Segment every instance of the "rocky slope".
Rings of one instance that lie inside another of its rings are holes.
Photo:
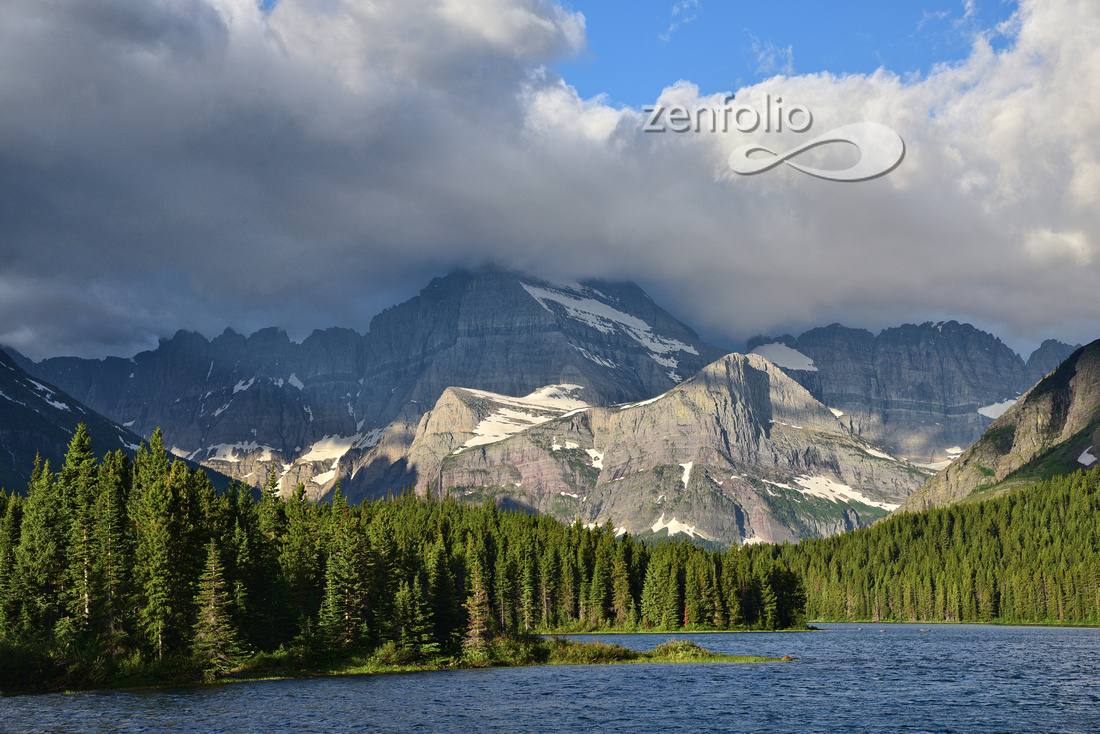
[[[490,496],[511,506],[536,510],[566,520],[601,523],[611,520],[619,529],[637,534],[680,533],[725,544],[780,541],[828,535],[868,524],[890,512],[929,475],[850,434],[830,410],[761,356],[733,354],[718,360],[675,388],[653,399],[612,406],[584,406],[584,388],[576,385],[551,386],[520,399],[457,388],[448,389],[420,424],[408,458],[421,491],[449,492],[475,500]]]
[[[330,492],[338,475],[360,496],[390,491],[413,479],[406,456],[421,417],[451,385],[522,395],[543,385],[564,381],[584,387],[589,402],[603,404],[642,399],[664,392],[725,352],[701,341],[695,333],[655,305],[637,285],[600,282],[554,285],[508,271],[457,272],[432,281],[417,297],[375,316],[365,336],[348,329],[318,330],[298,345],[277,329],[265,329],[246,338],[229,330],[210,342],[198,334],[182,332],[131,359],[50,359],[29,366],[39,375],[69,391],[91,407],[147,436],[159,425],[175,453],[259,485],[274,465],[284,478],[284,489],[302,480],[316,497]]]
[[[888,448],[892,454],[939,469],[979,438],[988,425],[1019,396],[1076,349],[1053,339],[1043,343],[1026,362],[997,338],[970,325],[951,322],[908,325],[885,330],[877,335],[865,330],[847,328],[838,324],[809,331],[796,338],[788,335],[777,339],[757,338],[749,343],[750,350],[767,356],[826,405],[843,413],[843,421],[857,434]]]
[[[1041,380],[1014,405],[992,423],[981,438],[946,470],[938,474],[904,503],[903,510],[916,510],[952,504],[974,495],[985,496],[1032,480],[1079,469],[1096,467],[1100,451],[1100,339],[1076,351],[1056,369]]]
[[[84,422],[88,427],[94,451],[99,455],[121,449],[130,453],[136,450],[140,439],[128,430],[104,418],[53,386],[31,377],[7,354],[0,350],[0,486],[8,491],[25,492],[36,454],[49,461],[54,470],[59,469],[76,426]]]

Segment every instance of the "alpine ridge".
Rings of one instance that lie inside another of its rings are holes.
[[[950,321],[889,328],[876,335],[866,330],[835,325],[809,330],[797,338],[787,335],[773,339],[758,337],[749,342],[749,350],[773,359],[777,365],[829,407],[841,412],[846,423],[856,434],[882,445],[898,456],[938,470],[979,438],[988,425],[1021,395],[1077,348],[1054,340],[1047,340],[1025,361],[997,338],[968,324]]]
[[[949,505],[971,497],[985,497],[1036,481],[1082,469],[1094,468],[1100,455],[1100,339],[1075,351],[1068,359],[1042,379],[1014,405],[992,423],[983,436],[946,470],[938,474],[904,503],[903,510],[917,510]]]
[[[724,354],[660,308],[637,285],[591,281],[581,284],[555,284],[503,270],[459,271],[432,281],[414,298],[375,316],[366,335],[338,327],[315,332],[299,344],[292,342],[285,332],[270,327],[246,337],[229,330],[212,340],[184,331],[131,359],[54,358],[32,365],[36,374],[74,394],[92,408],[148,436],[159,426],[172,452],[258,486],[275,466],[287,491],[301,480],[314,498],[328,495],[338,478],[359,496],[384,494],[412,480],[404,459],[420,419],[449,386],[458,386],[522,395],[550,383],[565,382],[584,386],[587,401],[601,405],[648,398],[668,389]]]
[[[894,509],[928,477],[928,473],[889,455],[851,433],[833,413],[771,363],[757,355],[732,354],[719,359],[673,389],[649,400],[610,406],[588,406],[583,401],[584,389],[575,385],[550,386],[520,399],[451,387],[422,419],[409,454],[410,466],[415,466],[421,491],[456,494],[474,501],[492,497],[499,503],[590,524],[612,522],[619,531],[637,535],[678,534],[728,545],[826,536],[872,523]]]

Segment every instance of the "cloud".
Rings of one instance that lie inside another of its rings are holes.
[[[642,133],[643,113],[584,98],[546,67],[585,48],[584,17],[546,0],[386,0],[283,0],[267,15],[251,0],[9,0],[0,14],[0,327],[0,340],[34,355],[130,353],[181,327],[216,334],[228,324],[243,330],[279,324],[298,336],[335,324],[365,330],[370,314],[415,292],[431,274],[491,262],[555,278],[635,278],[679,316],[719,339],[840,321],[871,328],[927,318],[966,319],[1023,343],[1049,336],[1078,341],[1095,338],[1100,323],[1100,213],[1100,109],[1099,8],[1087,1],[1021,2],[1008,47],[996,52],[980,34],[967,60],[905,80],[884,70],[871,75],[789,74],[737,90],[736,103],[760,107],[768,94],[813,110],[814,126],[805,134]],[[732,149],[759,140],[782,150],[836,126],[865,120],[884,123],[902,134],[908,150],[903,164],[882,179],[853,185],[819,181],[784,166],[753,177],[737,177],[725,163]],[[661,92],[661,104],[723,105],[683,81]]]
[[[671,38],[672,34],[681,27],[694,21],[701,10],[701,4],[700,0],[679,0],[671,7],[670,14],[674,19],[670,24],[667,30],[658,37],[662,42],[668,42]]]
[[[789,45],[785,48],[778,47],[769,41],[762,41],[750,33],[752,39],[751,52],[756,55],[757,66],[754,72],[759,75],[769,75],[780,73],[788,76],[794,74],[793,61],[793,46]]]

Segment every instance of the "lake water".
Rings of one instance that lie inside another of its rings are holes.
[[[129,691],[89,692],[0,699],[0,732],[198,731],[205,732],[370,732],[447,731],[653,732],[663,730],[737,732],[1100,732],[1100,630],[937,625],[922,633],[920,625],[869,625],[829,624],[823,632],[683,635],[597,635],[592,637],[647,650],[668,638],[691,639],[719,653],[797,657],[796,662],[763,664],[564,666],[325,678]]]

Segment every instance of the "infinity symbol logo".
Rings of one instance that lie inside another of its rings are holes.
[[[783,163],[804,173],[827,180],[846,182],[864,181],[884,175],[898,166],[904,157],[905,149],[904,141],[894,130],[882,124],[870,122],[859,122],[838,127],[780,155],[760,144],[750,144],[739,147],[730,154],[728,161],[731,170],[742,175],[752,175],[769,170]],[[854,145],[860,153],[860,159],[850,168],[833,170],[816,168],[799,164],[790,160],[811,148],[834,143],[842,143]],[[751,154],[762,152],[770,155],[763,157],[750,157]]]

